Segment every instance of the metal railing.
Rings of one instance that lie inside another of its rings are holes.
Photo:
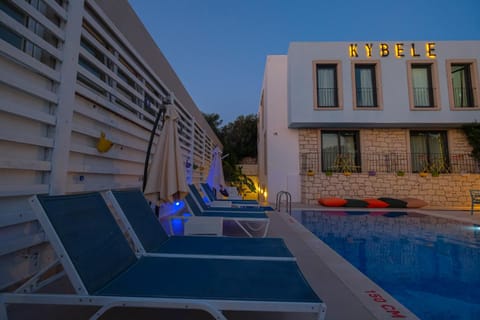
[[[279,212],[280,212],[282,204],[282,200],[283,196],[285,196],[285,200],[286,210],[291,216],[292,209],[291,208],[291,195],[289,192],[285,191],[281,191],[277,193],[276,197],[276,201],[275,210]]]
[[[414,173],[423,171],[427,172],[448,173],[480,173],[480,163],[472,157],[470,153],[452,153],[448,154],[438,153],[398,153],[394,152],[374,153],[342,153],[324,152],[320,153],[300,153],[300,170],[302,174],[306,174],[310,172],[364,172],[393,173],[401,171]]]

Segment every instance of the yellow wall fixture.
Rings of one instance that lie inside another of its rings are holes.
[[[96,146],[98,151],[102,153],[109,151],[112,146],[113,146],[113,142],[107,139],[104,132],[102,131],[99,139]]]

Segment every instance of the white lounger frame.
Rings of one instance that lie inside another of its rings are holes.
[[[325,319],[326,307],[324,303],[263,302],[253,301],[215,300],[175,299],[140,297],[98,296],[90,295],[74,266],[67,252],[63,246],[38,199],[34,196],[28,199],[42,225],[52,246],[57,254],[72,285],[77,294],[46,294],[0,293],[0,320],[8,319],[7,308],[8,304],[64,305],[81,306],[100,306],[98,310],[90,319],[97,319],[110,309],[117,307],[137,307],[171,309],[187,309],[202,310],[212,315],[214,319],[223,320],[228,319],[223,315],[222,310],[237,311],[291,312],[316,313],[319,320]]]
[[[262,233],[261,237],[266,237],[269,228],[270,220],[269,218],[251,218],[247,217],[243,218],[238,216],[236,217],[223,217],[224,220],[229,221],[233,221],[243,230],[246,235],[250,237],[254,237],[254,235],[249,231],[245,227],[242,223],[245,223],[251,230],[256,231],[261,230],[256,228],[249,225],[249,221],[250,222],[260,223],[265,225],[263,235]],[[192,198],[201,212],[205,211],[198,202],[195,196],[191,195]],[[228,211],[228,208],[226,208],[225,212],[241,215],[243,213],[240,211]],[[184,200],[185,203],[190,210],[190,211],[194,216],[195,213],[188,203],[188,201]],[[188,218],[177,216],[172,216],[171,219],[188,219]],[[266,211],[262,212],[248,212],[248,208],[245,208],[247,213],[262,213],[267,214]],[[170,223],[170,228],[172,232],[171,220]],[[202,217],[197,215],[196,215],[198,217]]]
[[[297,259],[294,257],[274,257],[256,256],[216,255],[185,254],[152,253],[147,252],[143,246],[141,242],[137,236],[133,228],[122,209],[120,205],[111,191],[107,191],[105,195],[110,204],[113,206],[116,215],[124,226],[133,243],[135,252],[137,256],[146,256],[169,257],[180,257],[197,258],[220,259],[230,259],[253,260],[259,260],[266,261],[264,260],[283,261],[294,261]],[[171,223],[169,228],[172,228]]]

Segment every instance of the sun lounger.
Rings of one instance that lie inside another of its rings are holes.
[[[184,199],[192,215],[202,217],[219,217],[223,220],[232,221],[243,230],[246,235],[253,238],[253,231],[259,231],[263,227],[263,232],[262,237],[265,237],[268,231],[270,221],[265,212],[258,212],[244,211],[246,210],[231,212],[233,211],[223,211],[222,208],[214,208],[204,211],[189,192]],[[219,210],[213,210],[215,209],[221,209]]]
[[[209,201],[226,202],[230,202],[234,205],[242,207],[260,207],[266,210],[273,211],[274,209],[270,206],[261,206],[258,201],[254,200],[243,200],[231,199],[230,197],[227,199],[217,199],[211,187],[206,183],[201,183],[200,186]]]
[[[30,202],[52,246],[56,252],[74,289],[77,294],[0,294],[0,319],[7,319],[7,305],[13,303],[28,304],[75,305],[98,306],[98,310],[90,319],[96,319],[113,307],[137,307],[204,310],[212,315],[214,319],[227,319],[221,311],[266,311],[314,313],[321,319],[325,318],[326,306],[311,288],[294,261],[264,261],[256,260],[150,257],[135,255],[99,193],[91,193],[81,195],[33,197]]]
[[[196,201],[202,210],[214,211],[231,212],[262,212],[269,211],[271,210],[267,209],[259,207],[249,207],[245,208],[237,207],[214,207],[208,206],[200,193],[197,188],[193,185],[189,185],[188,187],[190,192],[189,192]]]
[[[267,211],[275,211],[271,206],[264,206],[260,205],[258,201],[254,200],[237,200],[229,198],[227,199],[220,199],[216,198],[214,193],[208,184],[204,183],[200,184],[200,188],[203,192],[204,196],[202,198],[208,206],[212,207],[219,206],[228,207],[251,208],[260,208]],[[194,185],[190,185],[197,189],[197,192],[200,193],[199,189]]]
[[[125,227],[134,245],[137,254],[159,256],[182,256],[210,258],[223,258],[277,260],[293,260],[294,258],[281,238],[255,238],[188,236],[169,236],[158,221],[140,190],[136,189],[129,190],[116,190],[107,192],[106,197],[113,207],[117,216]]]

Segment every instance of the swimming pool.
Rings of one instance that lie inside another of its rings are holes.
[[[321,211],[306,210],[292,212],[292,216],[319,238],[358,269],[392,295],[421,319],[480,319],[480,226],[455,221],[412,212],[401,212]]]

